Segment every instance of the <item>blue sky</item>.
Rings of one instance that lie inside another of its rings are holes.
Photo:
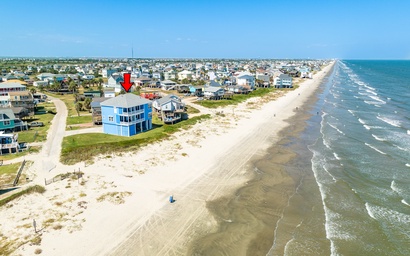
[[[85,1],[81,0],[53,1],[44,0],[32,1],[16,0],[12,1],[2,1],[0,21],[0,56],[59,57],[131,57],[131,49],[134,48],[134,57],[145,58],[330,58],[353,59],[410,59],[410,35],[408,31],[410,24],[410,1],[394,0],[353,1],[349,0],[338,1],[334,0],[311,1],[301,0],[286,1],[266,0],[251,1],[213,0],[177,0],[161,1],[147,0]]]

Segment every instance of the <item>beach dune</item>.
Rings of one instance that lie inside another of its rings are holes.
[[[263,156],[271,145],[281,139],[279,132],[290,125],[287,120],[304,108],[304,104],[318,88],[322,79],[332,67],[333,63],[314,75],[313,79],[305,80],[297,89],[287,92],[271,102],[258,97],[237,106],[214,110],[211,119],[202,121],[191,128],[174,134],[171,139],[145,147],[138,151],[120,155],[99,156],[92,165],[59,166],[54,172],[65,172],[80,168],[85,173],[82,179],[57,182],[47,186],[47,190],[42,196],[34,195],[18,199],[11,208],[1,209],[0,217],[9,219],[11,223],[1,225],[2,233],[8,232],[12,238],[33,233],[30,228],[16,230],[12,222],[29,223],[35,218],[44,228],[41,233],[41,245],[24,244],[14,254],[32,255],[36,248],[41,248],[43,255],[186,255],[196,251],[195,239],[217,232],[221,227],[218,223],[234,223],[243,218],[247,219],[246,227],[236,236],[231,236],[226,248],[215,246],[215,250],[224,250],[228,254],[235,252],[246,253],[250,246],[256,250],[254,240],[256,236],[251,230],[264,230],[259,221],[244,204],[244,212],[249,211],[245,216],[237,216],[226,207],[219,214],[217,219],[213,213],[213,207],[217,207],[227,197],[235,197],[235,191],[243,185],[250,181],[258,169],[249,169],[251,160]],[[271,182],[279,185],[293,181],[279,172]],[[236,199],[244,202],[254,199],[237,197]],[[171,204],[168,199],[172,194],[175,200]],[[52,225],[46,225],[50,219],[54,219]],[[293,156],[282,154],[283,159]],[[277,200],[277,204],[283,204],[283,200]],[[58,223],[61,227],[55,228]]]

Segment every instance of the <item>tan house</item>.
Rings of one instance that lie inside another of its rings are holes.
[[[28,115],[30,116],[34,115],[34,107],[35,107],[33,95],[28,91],[16,91],[14,92],[10,92],[8,93],[9,97],[9,102],[10,106],[16,108],[20,107],[24,108],[28,110]]]

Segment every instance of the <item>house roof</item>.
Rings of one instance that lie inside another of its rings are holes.
[[[15,118],[15,116],[12,109],[10,108],[0,108],[0,114],[3,114],[7,116],[8,118],[9,119],[14,120]]]
[[[244,74],[245,75],[241,75],[236,78],[238,79],[253,79],[254,77],[250,75]]]
[[[176,82],[169,80],[165,80],[160,83],[162,84],[171,84],[176,85]]]
[[[283,74],[279,75],[279,78],[282,79],[290,79],[292,78],[288,75],[286,74]]]
[[[93,99],[90,105],[91,105],[91,109],[92,108],[100,107],[101,102],[102,102],[108,99],[109,98],[101,97],[96,97],[98,98],[93,98]]]
[[[166,96],[156,100],[157,101],[159,105],[161,105],[171,100],[174,100],[180,102],[180,98],[177,96],[173,94],[168,94],[170,95],[166,95]]]
[[[14,115],[24,113],[29,111],[25,108],[23,107],[12,107],[11,109]]]
[[[213,80],[210,80],[207,84],[208,86],[215,87],[221,87],[221,84]]]
[[[5,82],[7,83],[0,83],[0,88],[26,88],[26,86],[19,84],[21,83],[17,83],[11,82],[12,83]]]
[[[32,96],[32,94],[28,91],[10,91],[12,92],[8,92],[9,96]]]
[[[219,87],[209,86],[211,87],[206,87],[204,91],[209,92],[216,92],[220,90],[223,90],[223,88]]]
[[[131,107],[139,105],[149,104],[152,102],[151,101],[131,93],[126,93],[113,98],[109,99],[100,103],[101,106],[106,106],[125,107]]]
[[[17,79],[13,79],[11,80],[6,80],[9,82],[15,83],[19,83],[19,84],[27,86],[28,83],[24,81],[21,81]]]

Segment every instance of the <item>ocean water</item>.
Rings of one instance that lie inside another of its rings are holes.
[[[410,61],[343,61],[336,62],[333,72],[325,84],[317,105],[321,118],[317,127],[320,131],[308,148],[312,154],[312,169],[320,192],[325,218],[326,238],[330,241],[330,255],[410,255]]]

